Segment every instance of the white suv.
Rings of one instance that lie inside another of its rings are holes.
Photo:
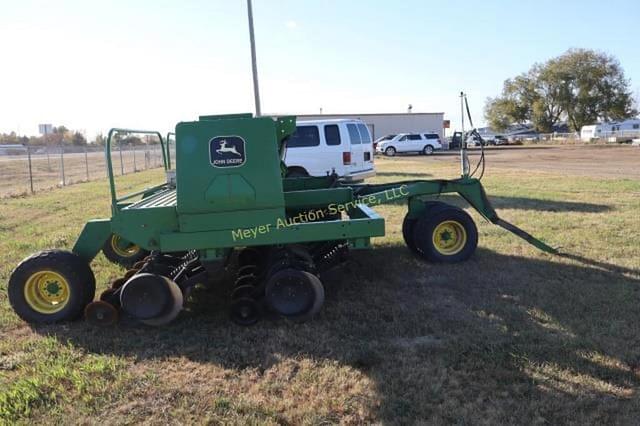
[[[373,159],[373,144],[368,128],[362,121],[353,119],[329,119],[327,120],[298,121],[296,132],[287,140],[284,161],[287,167],[287,177],[314,176],[325,176],[335,172],[341,178],[351,181],[360,181],[375,175]]]
[[[388,156],[393,156],[397,153],[414,152],[421,153],[427,155],[431,155],[434,151],[442,148],[439,136],[435,133],[426,132],[428,133],[403,133],[395,135],[388,135],[376,141],[376,151],[384,154]]]

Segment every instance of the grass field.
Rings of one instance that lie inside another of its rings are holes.
[[[28,327],[11,312],[5,292],[10,271],[25,255],[43,248],[71,246],[86,219],[109,215],[106,181],[87,183],[25,197],[0,201],[0,409],[1,421],[32,423],[231,423],[242,424],[413,423],[418,422],[472,424],[520,423],[534,424],[637,423],[640,414],[640,179],[609,179],[489,167],[483,182],[500,215],[569,254],[563,257],[544,254],[472,213],[479,226],[480,246],[471,261],[451,266],[426,264],[412,256],[402,242],[400,224],[406,208],[399,204],[377,208],[388,220],[386,237],[375,240],[375,250],[352,253],[350,262],[323,277],[326,287],[326,303],[318,318],[307,324],[266,321],[245,329],[228,321],[228,286],[200,295],[172,325],[159,329],[126,324],[107,330],[93,328],[83,322],[45,327]],[[457,163],[416,156],[377,160],[377,181],[456,176]],[[124,273],[100,256],[92,263],[101,291],[109,279]],[[120,187],[132,190],[162,176],[159,170],[120,177]]]
[[[102,180],[107,176],[105,155],[103,150],[87,152],[86,158],[83,152],[65,153],[63,157],[64,165],[65,185],[95,180]],[[18,156],[0,156],[0,178],[2,182],[0,186],[0,198],[20,196],[30,193],[30,179],[29,164],[27,154]],[[121,158],[117,149],[113,149],[112,158],[114,173],[119,174],[126,174],[152,168],[162,167],[162,156],[158,146],[153,146],[148,150],[138,147],[134,155],[134,150],[123,150]],[[51,153],[48,159],[46,154],[32,154],[31,165],[31,174],[33,181],[33,187],[35,192],[62,186],[62,178],[60,157],[59,153]]]

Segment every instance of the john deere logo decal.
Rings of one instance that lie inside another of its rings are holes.
[[[235,167],[243,165],[246,161],[245,148],[245,142],[241,137],[235,136],[221,136],[210,139],[210,162],[215,167]]]

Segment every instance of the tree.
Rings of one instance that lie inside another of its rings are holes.
[[[620,120],[632,117],[638,113],[634,106],[629,80],[625,78],[621,65],[613,56],[587,49],[571,49],[565,53],[542,64],[536,64],[526,73],[504,82],[502,94],[495,98],[489,98],[485,106],[485,116],[491,127],[502,131],[511,123],[527,123],[533,125],[537,131],[550,132],[555,124],[566,119],[573,130],[578,131],[584,125],[593,123],[599,120]]]
[[[71,138],[71,141],[73,145],[78,146],[84,146],[88,143],[86,139],[82,133],[75,131],[77,132],[74,132]]]
[[[140,145],[143,143],[139,136],[132,135],[127,135],[120,141],[125,145]]]
[[[15,144],[19,143],[17,133],[13,131],[7,134],[4,133],[0,134],[0,144]]]
[[[93,140],[93,143],[100,146],[104,146],[106,143],[106,139],[101,132],[96,135],[94,142]]]

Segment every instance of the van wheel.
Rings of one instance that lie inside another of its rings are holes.
[[[426,145],[423,150],[423,154],[425,155],[429,155],[433,154],[434,151],[433,146],[429,145]]]
[[[308,177],[309,175],[308,173],[305,169],[297,167],[291,167],[293,168],[289,168],[288,167],[286,176],[287,178]]]
[[[386,156],[391,156],[389,157],[395,156],[396,152],[396,149],[393,147],[387,147],[384,152]]]

